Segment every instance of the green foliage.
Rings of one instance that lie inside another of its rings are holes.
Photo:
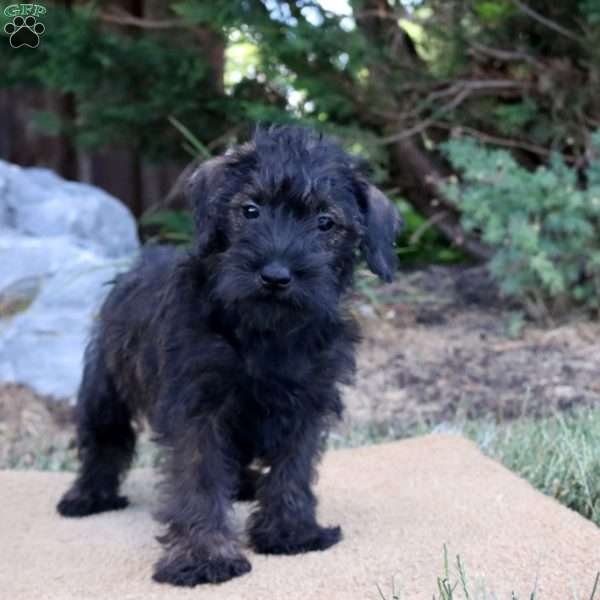
[[[600,526],[600,447],[597,442],[600,435],[600,410],[584,409],[568,415],[558,413],[552,417],[538,420],[524,419],[500,426],[490,423],[466,423],[463,432],[478,442],[482,450],[530,482],[533,486],[596,523]]]
[[[151,160],[166,156],[183,158],[177,133],[167,119],[171,116],[184,123],[206,141],[215,137],[227,123],[227,98],[216,102],[209,67],[200,53],[192,47],[174,45],[170,39],[150,34],[132,37],[112,32],[101,27],[94,10],[87,7],[66,11],[53,6],[49,11],[43,41],[35,51],[16,52],[6,44],[0,44],[0,58],[5,67],[0,77],[0,88],[25,84],[42,87],[71,95],[78,111],[75,119],[39,112],[35,123],[49,134],[66,133],[80,145],[91,149],[114,143],[133,147]]]
[[[190,246],[194,237],[195,230],[192,216],[189,211],[179,211],[161,210],[144,215],[140,220],[140,225],[145,228],[148,228],[154,232],[147,241],[151,243],[169,243],[186,248]]]
[[[600,238],[598,234],[600,223],[600,160],[594,160],[582,174],[586,184],[581,186],[578,171],[568,166],[560,156],[554,155],[549,164],[531,172],[520,166],[508,152],[500,150],[487,150],[471,140],[454,140],[445,144],[443,148],[454,167],[463,174],[460,182],[455,178],[444,186],[447,194],[461,209],[465,229],[480,231],[484,241],[496,250],[489,267],[504,294],[521,302],[533,318],[550,319],[577,305],[593,310],[600,308]],[[600,153],[600,132],[592,136],[596,151]]]
[[[437,229],[411,207],[408,203],[401,201],[398,205],[404,221],[404,228],[397,242],[397,253],[403,264],[420,264],[424,263],[445,264],[451,264],[468,261],[468,258],[460,248],[451,248]]]
[[[71,3],[71,10],[49,0],[43,20],[46,29],[39,48],[14,50],[6,43],[0,45],[0,88],[42,88],[63,96],[69,107],[58,114],[32,110],[32,126],[52,136],[63,135],[90,150],[117,145],[133,149],[145,159],[186,159],[190,153],[206,155],[207,148],[218,153],[228,142],[245,138],[253,122],[298,122],[361,144],[360,152],[385,172],[380,181],[389,184],[387,165],[396,162],[387,145],[372,141],[405,130],[416,130],[414,138],[434,154],[433,143],[455,128],[467,127],[483,134],[479,137],[517,148],[531,164],[542,164],[551,147],[579,159],[586,154],[589,128],[599,122],[596,83],[600,76],[600,16],[598,0],[567,0],[553,3],[531,0],[526,4],[544,18],[533,18],[510,0],[470,0],[466,3],[431,0],[383,3],[396,13],[378,23],[364,16],[379,11],[372,0],[349,0],[347,4],[272,0],[234,0],[212,3],[199,0],[170,0],[162,27],[123,25],[103,21],[111,3]],[[429,226],[416,240],[410,237],[425,224],[411,213],[400,253],[408,260],[454,261],[460,257]],[[396,32],[386,30],[389,24],[401,24]],[[186,136],[183,144],[177,129]]]
[[[186,141],[184,142],[183,146],[190,154],[194,158],[199,156],[207,159],[211,157],[210,151],[207,148],[189,129],[173,116],[169,116],[169,122],[179,131]]]
[[[591,24],[596,25],[600,24],[600,3],[596,0],[580,0],[581,8],[582,12],[588,19]]]
[[[475,2],[474,3],[474,12],[485,22],[491,24],[496,24],[504,19],[514,11],[514,6],[510,1],[506,0],[499,1],[495,0],[490,1],[486,0],[480,0]]]
[[[507,316],[507,325],[506,332],[509,338],[516,339],[521,337],[526,323],[524,314],[520,311],[510,311]]]
[[[497,596],[493,591],[487,592],[485,580],[478,578],[475,584],[470,583],[464,563],[460,555],[456,555],[454,573],[450,567],[447,544],[443,545],[444,560],[443,575],[437,578],[437,591],[439,595],[433,593],[432,600],[469,600],[473,599],[482,600],[498,600]],[[514,590],[511,594],[510,600],[541,600],[548,597],[538,593],[538,574],[532,573],[532,590],[525,598],[516,595]],[[595,600],[597,592],[600,588],[600,571],[592,582],[592,588],[588,600]],[[402,595],[394,593],[390,600],[402,600]],[[571,600],[578,600],[578,595],[574,590]],[[384,594],[379,589],[382,600],[387,600]]]
[[[493,111],[498,120],[498,129],[504,134],[514,134],[529,124],[534,122],[538,112],[538,108],[534,100],[530,98],[527,98],[521,102],[510,104],[500,104]]]

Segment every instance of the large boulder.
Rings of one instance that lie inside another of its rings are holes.
[[[135,220],[125,206],[105,192],[90,185],[66,181],[50,171],[37,168],[25,169],[0,161],[0,381],[24,383],[40,393],[63,398],[74,398],[81,376],[83,352],[97,311],[115,276],[130,265],[139,247]]]
[[[11,229],[23,235],[39,238],[67,237],[72,244],[107,257],[119,257],[133,253],[139,245],[136,230],[136,225],[128,209],[116,199],[100,189],[87,184],[67,181],[47,169],[35,168],[24,169],[0,160],[0,227]]]

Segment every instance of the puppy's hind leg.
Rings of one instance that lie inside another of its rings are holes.
[[[101,354],[91,342],[86,353],[85,366],[76,409],[78,450],[81,463],[76,481],[59,502],[56,508],[60,514],[67,517],[79,517],[105,511],[125,508],[128,503],[127,498],[118,494],[119,485],[123,475],[131,463],[135,447],[135,433],[131,424],[131,413],[125,402],[119,396]]]

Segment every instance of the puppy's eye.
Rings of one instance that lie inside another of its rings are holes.
[[[259,216],[260,212],[258,207],[254,204],[249,203],[242,206],[242,210],[245,218],[250,219],[255,219]]]
[[[318,228],[322,231],[326,231],[331,229],[335,223],[333,219],[330,215],[325,214],[318,216]]]

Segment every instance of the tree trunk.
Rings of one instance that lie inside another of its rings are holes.
[[[360,110],[365,123],[377,122],[384,136],[388,137],[402,130],[402,123],[399,116],[404,113],[402,98],[396,97],[388,85],[390,71],[401,70],[411,77],[420,72],[425,73],[426,67],[420,59],[411,40],[398,24],[398,15],[386,0],[364,0],[353,7],[357,26],[372,45],[380,50],[382,58],[370,66],[370,88],[367,93],[369,100]],[[449,241],[477,259],[486,260],[491,257],[492,251],[475,235],[465,232],[460,223],[460,211],[444,195],[438,183],[448,174],[443,165],[421,142],[417,134],[389,141],[389,153],[391,182],[417,211],[429,219]],[[371,114],[363,114],[366,109]]]
[[[439,185],[442,176],[440,170],[424,148],[413,138],[406,138],[391,144],[390,149],[390,160],[392,184],[400,189],[402,194],[417,211],[429,219],[447,239],[473,257],[482,260],[490,259],[493,253],[490,248],[483,244],[477,236],[466,233],[460,223],[460,212],[444,197]]]

